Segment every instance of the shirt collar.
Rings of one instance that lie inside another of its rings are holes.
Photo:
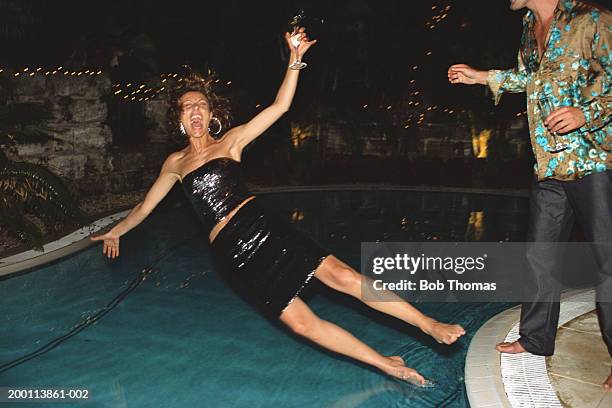
[[[575,7],[577,2],[576,0],[559,0],[555,13],[560,12],[566,14],[570,14]]]
[[[562,15],[569,16],[576,5],[577,0],[559,0],[555,10],[554,14],[557,19]],[[534,22],[535,19],[532,11],[529,9],[524,18],[524,21],[530,23]]]

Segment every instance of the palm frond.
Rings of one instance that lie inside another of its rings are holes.
[[[42,249],[42,238],[65,227],[81,226],[87,222],[89,217],[81,211],[75,197],[62,179],[44,166],[38,164],[23,162],[17,162],[4,151],[0,150],[0,224],[13,236],[31,246]],[[49,133],[46,123],[51,117],[45,104],[29,103],[17,103],[0,106],[0,145],[14,150],[18,144],[33,143],[43,143],[53,140],[59,140]]]
[[[6,229],[10,235],[16,238],[37,250],[42,251],[43,239],[44,232],[34,223],[24,216],[24,214],[15,207],[11,208],[7,207],[0,201],[0,226]]]
[[[61,142],[63,141],[48,133],[47,127],[43,125],[29,124],[20,126],[16,126],[10,133],[6,133],[0,136],[0,144],[28,144],[45,143],[51,140]]]
[[[62,180],[56,175],[42,165],[22,162],[9,162],[0,172],[0,196],[5,207],[21,207],[26,212],[32,213],[54,229],[62,225],[69,224],[79,225],[87,221],[87,216],[79,209],[78,204]]]

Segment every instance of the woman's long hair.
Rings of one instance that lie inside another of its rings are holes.
[[[170,91],[170,102],[168,116],[171,129],[179,129],[180,124],[181,108],[179,101],[184,94],[191,91],[202,93],[208,102],[210,110],[215,118],[219,120],[222,126],[221,132],[216,135],[212,135],[216,130],[216,121],[211,122],[212,129],[211,135],[218,139],[228,130],[231,125],[231,114],[229,100],[216,92],[216,84],[220,82],[215,78],[214,73],[204,76],[188,67],[188,72],[177,81]]]

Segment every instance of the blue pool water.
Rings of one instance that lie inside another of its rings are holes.
[[[361,364],[324,351],[290,334],[284,327],[257,314],[217,274],[207,243],[190,208],[170,206],[156,210],[141,226],[122,237],[121,257],[113,262],[103,258],[99,245],[24,275],[0,281],[1,334],[0,339],[0,366],[31,352],[63,334],[107,304],[145,267],[161,257],[146,280],[100,320],[50,351],[0,374],[0,386],[52,387],[89,389],[91,407],[389,407],[468,407],[463,380],[463,367],[470,338],[487,319],[509,306],[505,304],[417,304],[419,308],[438,319],[462,324],[469,333],[453,346],[438,345],[417,330],[364,308],[358,301],[333,293],[318,284],[308,304],[323,318],[338,323],[384,354],[403,356],[407,363],[438,383],[435,389],[419,389],[394,381]],[[527,206],[525,199],[448,193],[391,192],[310,192],[265,194],[258,198],[348,263],[359,268],[360,241],[407,241],[524,240]],[[53,403],[53,407],[78,405]],[[43,405],[19,403],[18,407]]]

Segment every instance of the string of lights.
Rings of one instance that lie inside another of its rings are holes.
[[[436,13],[430,20],[425,23],[425,26],[429,28],[429,29],[433,29],[448,17],[451,7],[450,5],[446,5],[444,8],[433,5],[431,9]]]
[[[432,105],[426,106],[423,100],[424,92],[420,89],[416,88],[417,84],[415,79],[409,79],[408,86],[413,89],[409,93],[410,100],[404,103],[412,112],[403,120],[405,129],[410,128],[414,121],[418,125],[422,125],[425,120],[426,113],[439,110],[438,105]],[[425,23],[425,26],[431,29],[435,28],[438,24],[447,18],[451,9],[451,5],[441,6],[434,5],[430,8],[435,13],[430,20]],[[441,111],[450,115],[457,113],[454,109],[446,108]],[[419,65],[412,65],[411,70],[416,72],[420,69]],[[425,54],[427,56],[433,56],[433,51],[428,49]],[[391,110],[393,106],[389,105],[381,109]],[[362,109],[368,108],[369,104],[363,104]]]
[[[127,102],[140,102],[147,101],[154,98],[166,89],[165,84],[170,78],[176,78],[180,75],[174,71],[160,74],[161,82],[160,86],[152,86],[142,83],[128,83],[124,84],[118,83],[112,84],[113,95]],[[0,67],[0,75],[12,76],[14,78],[20,78],[34,77],[35,75],[44,76],[51,76],[60,75],[72,77],[77,77],[101,75],[106,72],[99,69],[87,69],[74,71],[68,70],[61,66],[46,69],[40,67],[26,67],[13,71],[5,67]],[[215,83],[228,86],[232,84],[231,80],[222,82],[218,78]],[[182,81],[182,77],[177,80]]]
[[[36,75],[45,76],[54,75],[77,76],[89,75],[90,76],[103,74],[103,70],[90,69],[75,71],[66,70],[62,65],[56,68],[44,69],[40,67],[35,68],[27,67],[14,71],[10,71],[8,68],[4,68],[0,67],[0,74],[12,75],[13,77],[17,77],[21,76],[26,77],[32,77]]]
[[[409,129],[414,123],[418,126],[425,124],[426,115],[437,111],[449,115],[453,115],[466,113],[465,109],[461,110],[457,110],[447,107],[441,108],[437,105],[426,105],[423,97],[425,93],[421,89],[417,88],[417,81],[411,78],[408,83],[409,90],[408,95],[410,99],[401,105],[406,105],[411,111],[406,118],[403,119],[404,124],[404,128]],[[434,5],[430,8],[435,14],[425,24],[426,28],[433,29],[448,17],[452,9],[451,5],[442,6]],[[526,111],[515,113],[516,118],[528,115]],[[379,109],[391,110],[393,106],[389,105],[385,107],[379,105]],[[413,65],[411,68],[412,71],[419,71],[419,65]],[[426,50],[425,56],[432,56],[434,51]],[[370,105],[366,103],[362,105],[362,109],[367,109]]]
[[[160,73],[160,86],[153,86],[143,83],[116,83],[112,84],[113,95],[127,102],[144,102],[152,99],[165,90],[167,81],[178,77],[181,74],[174,72]],[[103,70],[94,68],[72,71],[60,66],[46,69],[39,67],[26,67],[13,71],[5,67],[0,67],[0,75],[8,75],[15,78],[20,77],[49,76],[60,75],[72,77],[92,76],[105,74]],[[441,110],[438,105],[422,106],[418,111],[412,113],[405,119],[404,128],[409,128],[414,120],[417,125],[423,125],[427,112],[440,111],[449,115],[460,113],[465,113],[465,110],[457,111],[448,107]],[[447,18],[452,6],[448,5],[439,10],[425,25],[429,27]],[[417,89],[409,93],[412,99],[407,102],[408,106],[416,108],[422,105],[423,90]],[[215,83],[228,86],[232,84],[232,80],[223,80],[217,79]],[[380,105],[379,110],[392,110],[392,105]],[[408,83],[412,88],[416,87],[416,79],[411,79]],[[527,111],[516,113],[516,117],[526,116]],[[254,108],[259,109],[263,107],[262,103],[257,103]],[[363,104],[362,109],[370,108],[370,104]],[[411,70],[417,71],[420,66],[414,65]],[[438,6],[433,5],[431,10],[438,11]],[[425,56],[430,56],[434,53],[428,50]],[[182,77],[177,80],[182,82]]]

